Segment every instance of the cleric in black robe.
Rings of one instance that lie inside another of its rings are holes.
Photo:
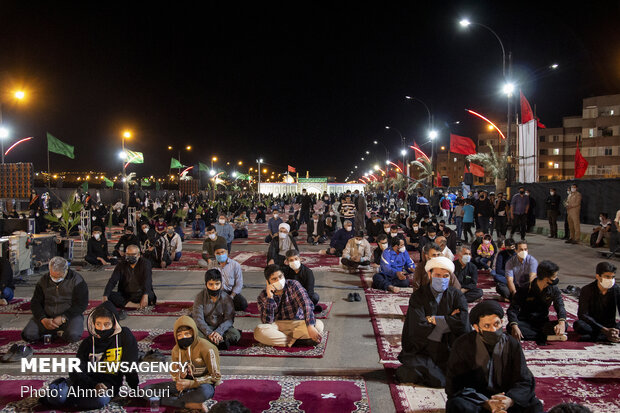
[[[398,380],[402,383],[413,383],[433,387],[445,387],[445,372],[450,350],[454,341],[463,334],[469,332],[468,311],[467,302],[463,294],[459,289],[449,286],[450,277],[454,270],[454,263],[446,257],[436,257],[427,261],[425,269],[429,276],[431,282],[421,287],[412,294],[404,323],[402,335],[402,350],[398,358],[403,365],[398,368],[396,373]]]
[[[543,411],[542,403],[535,396],[535,380],[527,366],[521,346],[518,340],[504,333],[502,326],[504,312],[498,302],[491,300],[486,300],[475,306],[470,313],[470,318],[475,330],[460,337],[454,342],[448,362],[446,392],[448,399],[446,406],[446,413],[461,413],[495,411],[506,411],[510,413],[535,413]]]

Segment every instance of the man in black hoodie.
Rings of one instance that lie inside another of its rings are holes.
[[[134,234],[134,230],[133,226],[126,225],[124,228],[124,233],[116,244],[114,248],[113,255],[117,257],[125,257],[125,252],[129,245],[139,245],[139,241],[138,237]]]
[[[138,387],[139,380],[137,372],[123,373],[111,369],[106,372],[88,372],[88,362],[107,363],[116,363],[121,362],[138,363],[138,348],[136,340],[129,328],[120,326],[117,320],[116,310],[113,304],[109,302],[105,302],[93,310],[88,317],[87,326],[90,335],[81,342],[76,355],[80,362],[80,372],[71,372],[68,379],[64,378],[58,379],[50,384],[50,388],[58,391],[56,395],[51,395],[41,399],[42,403],[56,407],[83,410],[99,409],[108,404],[112,396],[117,396],[119,389],[122,385],[124,376],[128,385],[135,391]],[[99,390],[103,395],[89,397],[82,397],[75,395],[89,390]],[[73,386],[73,392],[68,392]]]
[[[31,309],[33,316],[22,332],[22,338],[28,342],[37,342],[45,335],[61,336],[64,341],[71,343],[80,340],[83,332],[83,313],[88,305],[88,286],[80,274],[70,269],[67,261],[61,257],[53,257],[49,263],[49,275],[42,275],[37,284],[31,302]]]

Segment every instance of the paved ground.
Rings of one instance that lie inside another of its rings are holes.
[[[315,272],[317,289],[322,301],[334,301],[334,306],[325,325],[330,334],[325,355],[320,359],[238,357],[221,357],[223,374],[324,375],[361,375],[366,378],[371,408],[375,412],[387,413],[395,411],[385,378],[383,367],[379,362],[376,344],[366,302],[357,276],[333,272]],[[542,235],[529,235],[530,251],[538,260],[549,259],[560,265],[560,288],[570,285],[582,286],[592,281],[596,264],[601,261],[595,250],[586,246],[565,244],[562,240],[551,240]],[[203,271],[154,271],[154,285],[159,300],[192,300],[199,289],[203,287]],[[158,328],[172,328],[174,317],[129,317],[122,323],[133,329]],[[98,299],[102,296],[103,288],[111,272],[99,271],[95,272],[81,272],[89,286],[91,299]],[[244,274],[246,286],[243,293],[248,300],[255,300],[265,283],[262,272],[248,272]],[[22,329],[28,321],[28,316],[0,315],[0,328]],[[27,282],[18,286],[15,296],[31,296],[38,276],[27,277]],[[259,322],[255,318],[237,318],[234,324],[240,329],[251,329]],[[266,251],[266,245],[233,245],[233,250],[254,251]],[[345,299],[350,291],[358,291],[362,296],[362,302],[349,303]],[[19,365],[3,366],[4,373],[19,374]],[[301,246],[302,251],[318,251],[318,246]],[[186,249],[199,250],[199,245],[191,245]]]

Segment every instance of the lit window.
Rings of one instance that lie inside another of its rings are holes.
[[[595,135],[595,130],[594,128],[590,128],[588,131],[589,135],[589,137],[594,137]]]
[[[559,148],[555,148],[554,150],[553,148],[553,155],[558,155],[560,154],[560,150]]]
[[[554,169],[559,169],[559,164],[558,163],[554,163]]]

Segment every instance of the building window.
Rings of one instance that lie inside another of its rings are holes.
[[[615,113],[615,112],[612,108],[609,112],[609,113],[612,117]]]
[[[539,169],[543,169],[545,168],[545,164],[544,162],[540,162],[539,165]]]
[[[610,128],[606,128],[602,130],[602,136],[613,136],[613,130]]]
[[[553,142],[558,142],[559,140],[559,136],[555,135],[553,137]]]
[[[540,155],[548,155],[548,150],[546,149],[540,149]]]
[[[613,152],[611,147],[608,147],[604,148],[604,155],[607,156],[612,156],[612,152]]]
[[[554,169],[559,169],[560,167],[558,163],[554,163],[554,166],[553,164]]]
[[[546,141],[545,136],[541,136],[543,135],[539,136],[539,142],[544,142]]]
[[[457,163],[457,158],[456,157],[453,158],[455,163],[456,161]]]
[[[560,154],[560,150],[559,148],[555,148],[554,150],[553,148],[553,155],[558,155]]]
[[[478,144],[479,147],[485,145],[485,141],[484,140],[480,140],[479,139]]]
[[[590,128],[589,127],[588,132],[590,138],[595,137],[595,130],[594,128]]]

